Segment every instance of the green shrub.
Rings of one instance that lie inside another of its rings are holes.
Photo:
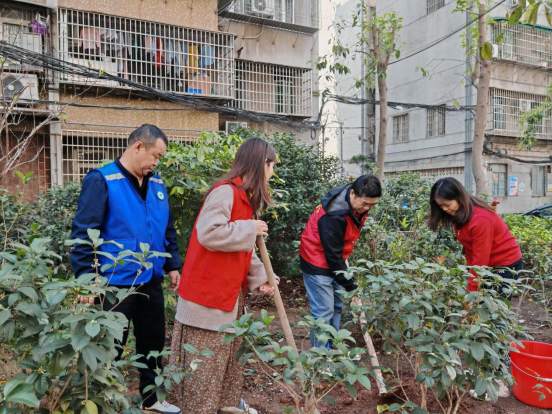
[[[361,299],[362,306],[351,305],[357,316],[362,309],[367,317],[368,330],[382,338],[384,351],[392,354],[400,367],[400,359],[419,384],[419,392],[416,396],[408,394],[402,386],[401,376],[405,370],[394,369],[399,394],[407,400],[418,402],[423,409],[427,409],[428,392],[432,392],[441,403],[442,414],[456,414],[462,401],[473,388],[478,396],[488,395],[493,401],[497,399],[498,381],[511,382],[508,363],[509,348],[511,343],[525,335],[518,321],[516,315],[497,294],[497,277],[483,268],[476,269],[484,281],[479,292],[467,293],[465,287],[468,270],[465,266],[448,267],[418,259],[406,263],[394,264],[381,261],[374,262],[364,261],[349,270],[355,275],[360,287],[356,293]]]
[[[334,184],[338,166],[336,159],[320,156],[315,148],[297,142],[291,134],[276,134],[271,137],[264,137],[274,144],[278,157],[272,185],[275,204],[263,217],[269,224],[269,236],[267,246],[273,256],[275,271],[283,275],[298,275],[298,254],[297,247],[300,234],[312,210],[326,191]],[[204,134],[196,141],[190,145],[171,144],[167,153],[160,164],[159,170],[169,189],[180,242],[184,252],[195,219],[201,205],[202,198],[211,185],[228,171],[236,152],[243,140],[253,136],[254,132],[241,130],[239,134],[223,135],[210,133]]]
[[[386,179],[382,198],[375,209],[371,212],[351,260],[353,264],[357,259],[384,260],[399,262],[410,261],[417,257],[424,257],[430,260],[437,260],[451,264],[462,261],[461,248],[455,239],[451,231],[443,230],[436,232],[431,231],[426,224],[429,211],[429,196],[432,182],[413,173],[405,173]]]
[[[257,363],[261,373],[291,397],[294,403],[293,412],[297,414],[315,414],[320,400],[339,385],[343,385],[351,395],[356,395],[356,383],[370,390],[370,385],[368,370],[357,363],[366,350],[356,347],[350,332],[344,329],[338,330],[320,320],[316,321],[310,316],[299,322],[299,326],[309,329],[315,329],[321,342],[332,341],[332,348],[320,347],[307,348],[298,352],[289,346],[282,346],[268,328],[274,317],[262,310],[258,319],[249,314],[245,314],[231,325],[233,332],[226,335],[225,340],[230,341],[237,339],[243,340],[239,351],[241,362],[253,360]]]

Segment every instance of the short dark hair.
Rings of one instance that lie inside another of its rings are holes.
[[[431,230],[436,231],[442,227],[449,227],[453,225],[459,228],[463,226],[470,220],[474,206],[478,206],[488,210],[493,211],[489,205],[482,200],[468,193],[462,184],[456,179],[452,177],[446,177],[437,180],[432,186],[430,194],[430,212],[428,225]],[[454,216],[448,214],[440,208],[436,201],[437,198],[448,200],[456,200],[460,207]]]
[[[382,193],[382,188],[380,180],[375,176],[371,174],[359,176],[352,184],[351,187],[354,192],[356,196],[363,197],[381,197]]]
[[[168,146],[168,139],[164,132],[158,127],[154,125],[150,124],[143,124],[130,133],[129,138],[128,136],[127,146],[132,146],[135,142],[140,141],[147,147],[154,145],[157,140],[160,139]]]

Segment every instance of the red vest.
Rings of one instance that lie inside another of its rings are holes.
[[[252,251],[225,252],[208,250],[198,242],[196,226],[194,225],[182,271],[178,292],[181,298],[209,308],[213,308],[228,312],[232,311],[240,293],[241,288],[246,283],[252,255]],[[230,221],[243,220],[250,220],[253,216],[253,211],[246,193],[241,187],[242,181],[239,177],[229,181],[224,180],[215,184],[212,189],[216,188],[222,185],[230,184],[233,190],[233,204]]]
[[[321,243],[318,228],[318,222],[326,213],[322,206],[318,205],[311,215],[301,236],[300,243],[300,255],[304,260],[312,265],[322,269],[330,269],[326,259],[323,247]],[[361,222],[361,227],[357,226],[349,215],[345,217],[346,223],[346,228],[344,236],[344,240],[342,257],[345,261],[349,258],[360,235],[362,226],[367,218],[366,214]]]

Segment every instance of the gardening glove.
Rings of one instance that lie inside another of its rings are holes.
[[[351,277],[351,279],[347,279],[343,274],[339,274],[335,276],[335,278],[336,282],[348,292],[355,290],[358,286],[357,285]]]

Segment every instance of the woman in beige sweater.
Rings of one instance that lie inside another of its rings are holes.
[[[238,362],[236,354],[241,342],[236,340],[228,344],[223,343],[224,334],[220,327],[232,323],[244,313],[244,301],[247,291],[258,291],[265,294],[273,295],[273,288],[269,286],[264,268],[254,251],[256,236],[267,234],[268,226],[264,221],[254,219],[270,202],[268,183],[272,175],[276,156],[274,148],[264,140],[253,137],[240,146],[231,170],[224,179],[214,184],[208,193],[196,221],[190,240],[178,292],[179,296],[172,342],[172,363],[187,366],[198,355],[187,355],[182,348],[182,344],[190,344],[199,349],[209,348],[213,353],[212,357],[204,359],[192,376],[184,380],[178,391],[179,404],[185,414],[214,414],[226,407],[238,407],[245,413],[257,413],[241,399],[243,381],[243,371]]]

